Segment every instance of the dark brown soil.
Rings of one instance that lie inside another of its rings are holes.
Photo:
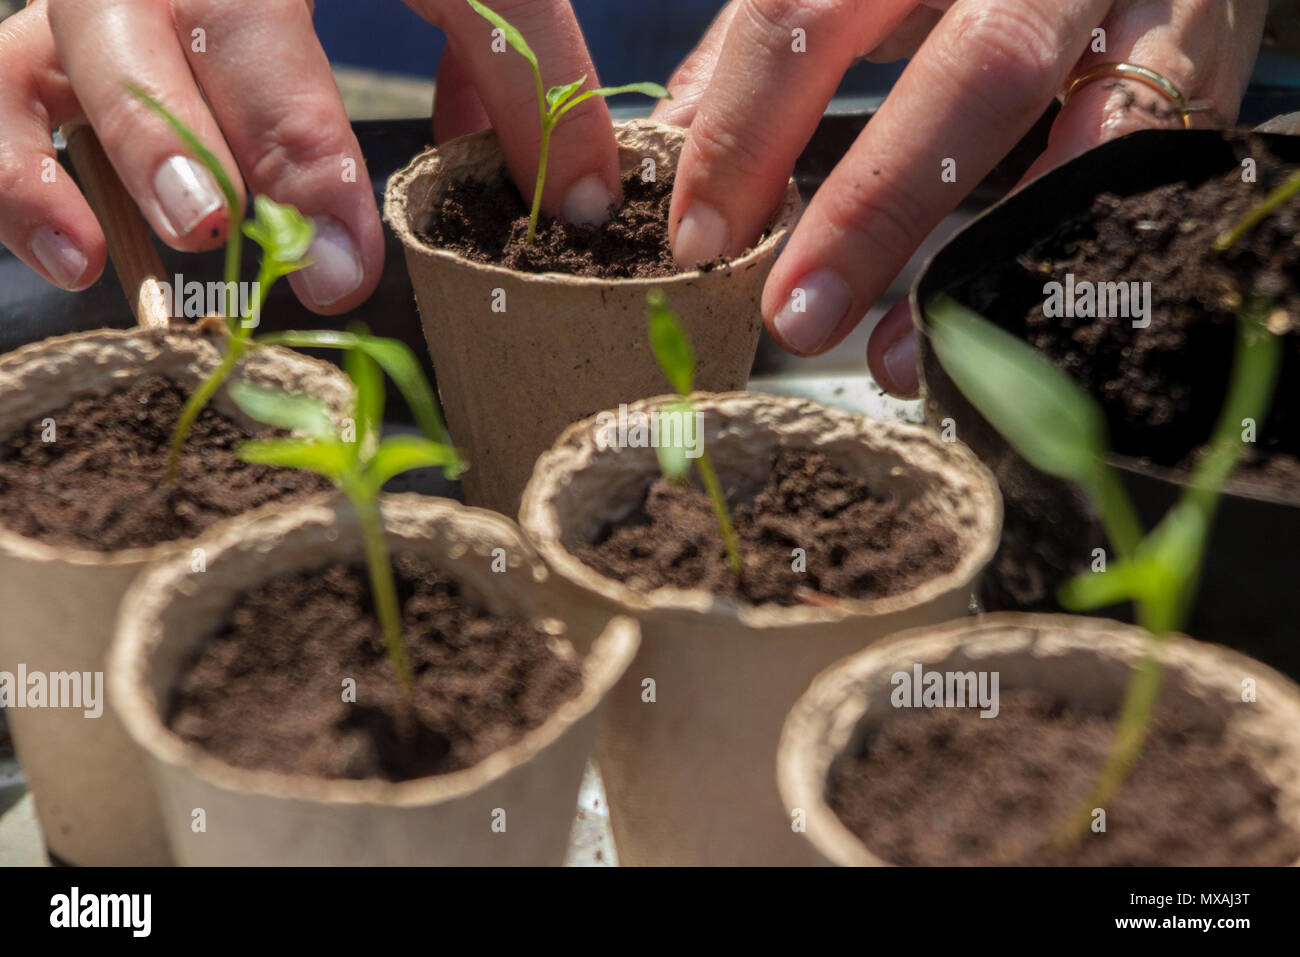
[[[845,474],[822,453],[786,449],[777,455],[767,482],[751,502],[730,505],[745,567],[739,582],[727,566],[725,548],[709,499],[701,489],[660,478],[651,485],[640,510],[624,522],[608,529],[597,542],[576,546],[574,554],[594,569],[641,592],[664,586],[706,589],[718,595],[738,596],[753,604],[794,605],[821,597],[871,599],[902,593],[955,568],[959,557],[956,537],[918,502],[878,496],[862,481]],[[793,569],[795,547],[806,552],[806,571]]]
[[[841,757],[832,767],[827,786],[828,803],[849,829],[885,860],[904,865],[1283,865],[1300,858],[1300,838],[1276,817],[1276,790],[1256,773],[1241,755],[1230,752],[1219,735],[1197,726],[1172,706],[1158,708],[1143,752],[1132,776],[1107,807],[1105,833],[1088,832],[1072,850],[1058,853],[1051,845],[1089,792],[1109,749],[1114,728],[1111,717],[1068,710],[1035,691],[1002,691],[998,716],[980,719],[978,708],[938,708],[898,714],[867,740],[863,756]]]
[[[217,635],[203,647],[178,680],[167,724],[180,736],[236,766],[329,778],[403,780],[464,769],[520,739],[581,690],[580,664],[552,652],[548,637],[524,620],[492,617],[469,607],[456,585],[425,558],[399,555],[394,558],[405,640],[415,673],[414,723],[385,652],[364,568],[334,564],[318,572],[271,579],[241,596]],[[355,702],[344,702],[344,680],[355,680]]]
[[[163,376],[141,376],[114,392],[81,398],[47,415],[55,422],[55,441],[45,443],[40,419],[0,441],[0,526],[47,543],[110,551],[146,546],[195,536],[220,521],[272,501],[289,500],[331,488],[327,480],[312,473],[247,464],[232,453],[239,441],[276,434],[271,428],[253,433],[209,407],[195,421],[179,461],[179,481],[174,488],[163,482],[171,433],[188,396],[178,385]]]
[[[594,227],[575,225],[542,215],[534,244],[525,244],[529,209],[514,184],[504,177],[486,183],[475,180],[452,184],[444,196],[439,210],[419,235],[428,243],[474,260],[524,272],[554,272],[605,278],[649,278],[673,275],[680,271],[673,258],[668,238],[668,214],[674,179],[670,173],[646,184],[637,170],[631,170],[623,176],[624,202],[604,225]],[[724,259],[697,265],[706,270],[720,265]]]
[[[993,268],[955,289],[957,298],[1002,323],[1048,355],[1105,404],[1116,450],[1168,466],[1181,465],[1210,436],[1227,389],[1238,304],[1253,293],[1269,297],[1281,311],[1275,321],[1286,330],[1284,366],[1272,410],[1244,467],[1265,478],[1279,468],[1282,480],[1294,473],[1300,448],[1300,202],[1295,199],[1264,222],[1226,256],[1213,254],[1212,243],[1297,168],[1274,159],[1261,144],[1249,152],[1258,162],[1258,183],[1243,183],[1240,170],[1199,183],[1177,183],[1129,197],[1101,195],[1088,210],[1030,248],[1016,261]],[[1151,282],[1153,305],[1150,327],[1136,330],[1128,318],[1045,318],[1043,286],[1073,273],[1076,282]],[[1269,462],[1283,455],[1281,466]]]

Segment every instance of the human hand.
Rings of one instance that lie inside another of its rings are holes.
[[[677,172],[670,227],[677,261],[685,264],[739,253],[757,240],[846,68],[860,56],[883,60],[913,57],[883,105],[810,203],[767,281],[761,307],[769,330],[789,352],[816,355],[841,342],[875,303],[926,236],[1021,138],[1071,81],[1099,63],[1129,61],[1159,72],[1201,110],[1188,114],[1195,126],[1225,125],[1234,120],[1257,53],[1268,0],[780,0],[732,0],[668,85],[675,99],[659,103],[654,118],[691,127]],[[1083,87],[1056,119],[1047,150],[1030,171],[1031,178],[1106,140],[1146,126],[1182,126],[1182,117],[1156,92],[1128,81],[1102,81]],[[916,339],[906,301],[879,322],[868,344],[868,363],[879,384],[892,393],[911,397],[919,392]],[[955,162],[956,182],[941,179],[945,161]],[[796,52],[796,30],[802,30],[806,52]]]

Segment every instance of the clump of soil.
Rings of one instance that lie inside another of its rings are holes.
[[[513,183],[503,176],[489,181],[468,180],[450,184],[439,207],[419,235],[425,242],[480,262],[524,272],[554,272],[603,278],[649,278],[673,275],[681,271],[673,258],[668,237],[668,216],[674,179],[671,172],[644,183],[638,170],[631,170],[622,176],[624,203],[611,211],[610,221],[598,226],[574,225],[542,214],[534,244],[524,243],[530,209]],[[710,270],[726,261],[721,258],[696,267]]]
[[[216,636],[204,645],[178,679],[167,722],[178,735],[236,766],[328,778],[402,780],[455,771],[475,764],[542,724],[561,704],[581,692],[581,664],[552,650],[551,638],[522,619],[494,617],[472,608],[453,581],[426,558],[399,554],[394,559],[405,640],[415,675],[414,720],[385,652],[365,569],[337,563],[315,573],[274,577],[241,596]],[[355,681],[355,702],[343,701],[346,679]]]
[[[1231,752],[1220,734],[1195,724],[1178,708],[1162,704],[1156,711],[1143,752],[1130,778],[1106,809],[1106,831],[1086,834],[1071,850],[1059,852],[1051,845],[1090,791],[1113,741],[1113,717],[1073,710],[1037,692],[1019,690],[1001,693],[999,715],[985,720],[976,708],[938,708],[898,714],[867,739],[861,755],[843,755],[832,765],[827,784],[827,801],[843,823],[880,857],[899,865],[1284,865],[1300,858],[1300,837],[1276,816],[1276,789],[1262,779],[1241,754]]]
[[[877,495],[861,480],[846,474],[821,452],[782,450],[776,457],[766,483],[751,501],[730,507],[745,567],[739,581],[727,567],[725,548],[710,501],[700,488],[659,478],[650,486],[640,509],[626,520],[605,530],[598,541],[576,545],[574,554],[597,571],[642,592],[661,587],[702,588],[722,596],[737,596],[752,604],[796,605],[808,601],[808,591],[836,598],[872,599],[902,593],[955,568],[959,558],[957,537],[922,502]],[[806,570],[794,570],[796,547],[806,552]]]
[[[178,483],[170,488],[164,481],[169,442],[188,395],[177,384],[162,375],[139,376],[121,388],[105,394],[82,397],[0,440],[0,524],[18,534],[51,544],[111,551],[146,546],[195,536],[225,519],[270,502],[298,498],[330,488],[328,480],[308,472],[247,464],[232,453],[241,441],[278,434],[270,427],[253,432],[208,406],[196,419],[179,460]],[[54,420],[54,441],[46,441],[45,418]]]
[[[1257,183],[1243,183],[1240,169],[1200,182],[1174,183],[1134,196],[1100,195],[1086,212],[1067,221],[1012,262],[1000,264],[954,288],[956,297],[1018,334],[1055,361],[1105,405],[1116,451],[1167,466],[1183,465],[1210,436],[1226,393],[1235,339],[1236,312],[1241,301],[1260,294],[1274,302],[1273,329],[1285,332],[1283,369],[1271,411],[1243,467],[1285,483],[1300,473],[1300,292],[1300,201],[1294,200],[1264,221],[1225,256],[1212,253],[1213,242],[1298,168],[1274,157],[1258,142],[1248,152],[1257,162]],[[1150,327],[1134,328],[1130,318],[1049,318],[1044,315],[1045,283],[1065,283],[1068,273],[1079,283],[1151,282]]]

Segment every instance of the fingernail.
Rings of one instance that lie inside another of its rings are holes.
[[[883,355],[883,365],[896,390],[909,395],[916,394],[919,390],[917,339],[915,331],[909,330],[887,347]]]
[[[808,274],[793,288],[786,302],[774,316],[774,325],[784,343],[800,354],[812,354],[823,346],[844,318],[852,303],[852,292],[848,284],[834,272],[822,269]]]
[[[308,297],[318,306],[328,305],[348,295],[360,286],[363,278],[362,261],[349,232],[338,219],[328,216],[314,216],[316,233],[307,255],[313,264],[291,275],[303,286]]]
[[[202,165],[186,156],[171,156],[159,168],[154,177],[154,188],[164,217],[177,235],[187,235],[206,217],[224,205],[224,199],[213,177]]]
[[[43,227],[35,232],[30,241],[30,248],[33,255],[59,286],[73,288],[83,275],[87,265],[87,258],[62,232],[48,227]]]
[[[595,174],[590,174],[580,179],[568,190],[563,201],[561,214],[564,220],[571,223],[586,225],[598,225],[607,222],[613,199],[602,178]]]
[[[674,243],[674,257],[679,266],[692,269],[697,264],[710,261],[725,253],[730,243],[730,232],[728,224],[715,207],[698,201],[689,208],[679,224]]]

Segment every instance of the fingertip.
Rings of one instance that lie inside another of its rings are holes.
[[[913,399],[920,397],[919,352],[918,337],[910,315],[910,304],[906,299],[894,306],[878,324],[869,337],[866,356],[869,369],[876,382],[887,392],[899,398]]]

